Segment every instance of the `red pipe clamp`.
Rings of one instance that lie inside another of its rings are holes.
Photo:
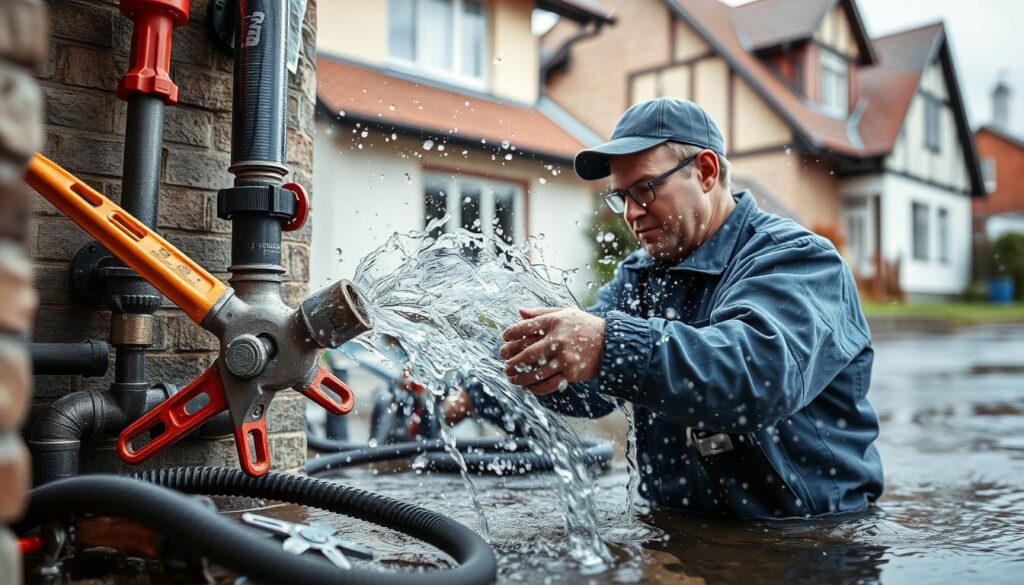
[[[173,27],[187,24],[189,16],[189,0],[121,0],[120,11],[134,22],[132,45],[129,70],[118,85],[117,96],[124,101],[133,93],[139,93],[160,96],[170,105],[177,103],[178,89],[169,76]]]

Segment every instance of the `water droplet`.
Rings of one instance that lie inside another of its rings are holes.
[[[502,57],[498,56],[495,56],[493,60],[493,64],[496,65],[500,65],[502,62]]]
[[[428,139],[422,143],[422,148],[427,151],[431,150],[434,146],[434,142],[432,140]]]
[[[397,107],[396,105],[392,103],[388,107],[389,111],[393,111],[392,112],[396,111]]]
[[[538,181],[539,181],[540,184],[547,184],[547,179],[543,177],[540,177]],[[577,226],[579,222],[577,220]]]

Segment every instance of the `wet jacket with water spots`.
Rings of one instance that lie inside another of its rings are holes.
[[[630,255],[617,268],[614,279],[599,290],[598,304],[588,310],[606,318],[606,338],[598,379],[574,385],[545,399],[547,406],[570,416],[600,417],[615,409],[608,397],[633,403],[642,494],[657,506],[753,518],[802,516],[859,511],[880,495],[883,486],[881,461],[873,443],[878,433],[878,419],[867,398],[874,353],[852,275],[832,244],[791,221],[760,210],[749,191],[736,194],[737,206],[720,229],[681,263],[666,267],[641,250]],[[734,449],[719,455],[701,456],[689,439],[688,427],[704,431],[696,436],[728,432]]]

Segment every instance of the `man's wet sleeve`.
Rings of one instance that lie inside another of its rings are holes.
[[[866,337],[850,334],[855,312],[860,310],[851,275],[834,249],[812,237],[764,251],[745,263],[725,283],[721,299],[712,310],[710,322],[702,328],[658,318],[642,319],[616,311],[607,313],[605,346],[597,380],[600,393],[629,400],[679,424],[715,430],[742,432],[756,430],[792,414],[810,403],[856,354]]]

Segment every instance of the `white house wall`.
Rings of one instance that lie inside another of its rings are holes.
[[[934,152],[925,147],[924,114],[924,98],[919,91],[913,98],[902,129],[892,152],[885,160],[886,169],[926,179],[943,186],[966,192],[969,188],[969,180],[964,156],[957,132],[956,123],[952,108],[947,102],[942,105],[940,115],[940,147],[938,152]],[[945,100],[949,100],[942,71],[937,63],[926,69],[919,88]]]
[[[527,190],[525,194],[529,235],[545,234],[541,244],[544,263],[566,269],[579,268],[580,272],[571,285],[577,297],[584,293],[591,276],[585,265],[592,262],[593,246],[590,231],[594,201],[589,185],[576,178],[568,165],[546,168],[543,164],[514,155],[513,161],[492,160],[490,152],[449,144],[440,153],[436,146],[424,151],[422,140],[402,137],[390,142],[390,133],[369,130],[366,137],[361,137],[362,129],[353,134],[351,125],[336,125],[330,132],[326,123],[319,122],[316,135],[312,213],[311,287],[316,288],[353,275],[360,259],[381,245],[392,233],[423,229],[425,222],[424,165],[431,166],[430,171],[490,175],[496,180],[524,181]]]
[[[968,284],[970,276],[971,224],[970,199],[966,195],[937,187],[888,172],[883,178],[884,194],[881,200],[882,242],[883,257],[890,260],[900,259],[900,285],[903,290],[913,296],[952,296],[962,294]],[[927,261],[913,258],[912,202],[922,203],[928,206],[929,220],[929,252]],[[938,207],[947,208],[949,215],[949,260],[946,264],[939,261]]]

